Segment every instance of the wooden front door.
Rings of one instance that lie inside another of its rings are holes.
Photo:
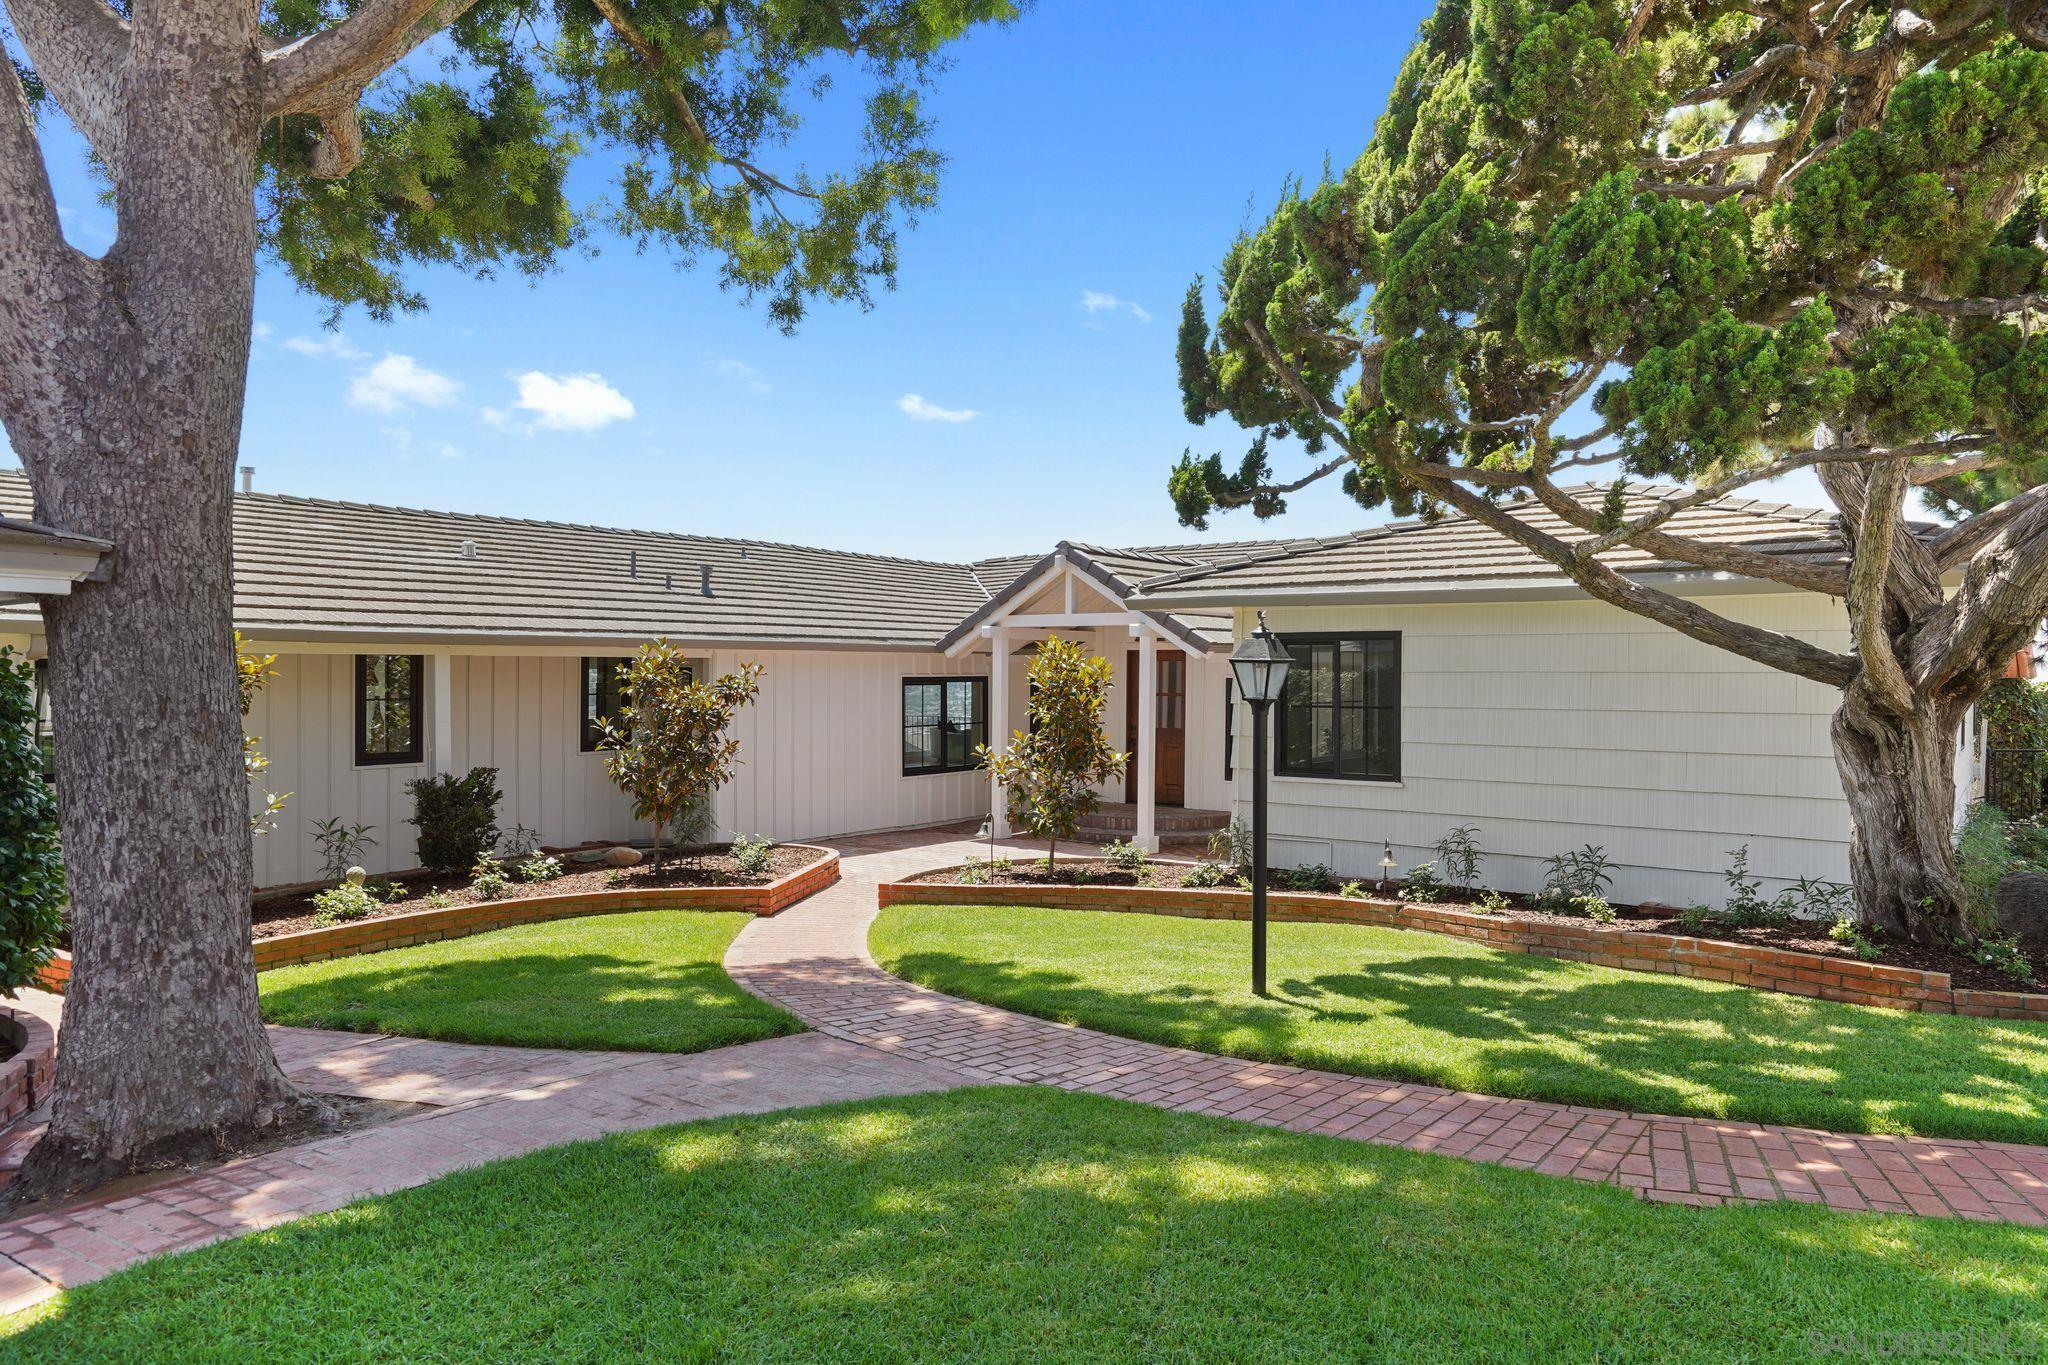
[[[1155,801],[1162,806],[1182,806],[1185,800],[1186,656],[1176,651],[1160,651],[1156,659]],[[1138,651],[1132,650],[1127,655],[1127,685],[1126,748],[1132,756],[1126,774],[1126,800],[1135,804],[1138,793]]]

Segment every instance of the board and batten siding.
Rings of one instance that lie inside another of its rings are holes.
[[[1324,862],[1345,876],[1375,878],[1385,841],[1403,870],[1435,856],[1431,844],[1453,825],[1477,825],[1485,884],[1517,893],[1539,889],[1546,856],[1592,843],[1615,863],[1614,900],[1722,905],[1730,851],[1747,844],[1751,868],[1771,895],[1804,875],[1846,882],[1850,820],[1829,742],[1835,690],[1745,660],[1603,603],[1577,600],[1268,609],[1268,622],[1278,632],[1399,631],[1402,641],[1402,780],[1397,784],[1275,776],[1269,793],[1274,862],[1281,866]],[[1847,615],[1839,604],[1808,593],[1713,596],[1715,611],[1840,651],[1848,648]],[[1249,819],[1249,762],[1237,769],[1233,800],[1241,817]],[[1240,734],[1248,734],[1248,710],[1238,707]],[[1239,613],[1240,636],[1255,624]]]
[[[783,839],[883,829],[980,817],[988,811],[988,780],[978,773],[904,777],[901,771],[901,681],[909,677],[986,675],[986,659],[947,660],[938,654],[845,651],[720,651],[699,659],[711,671],[728,671],[744,658],[763,663],[760,697],[734,725],[743,759],[736,778],[718,797],[719,829]],[[255,700],[245,725],[272,764],[256,787],[291,795],[273,831],[255,840],[256,885],[269,888],[312,881],[322,874],[312,824],[332,816],[371,825],[377,843],[360,861],[373,875],[417,866],[409,782],[430,773],[430,763],[358,766],[354,759],[353,653],[293,654],[278,646],[276,676]],[[455,655],[451,661],[454,771],[489,765],[499,769],[501,830],[524,824],[549,845],[647,838],[652,831],[605,775],[603,755],[581,751],[581,656]],[[424,720],[426,753],[434,752],[431,701]]]

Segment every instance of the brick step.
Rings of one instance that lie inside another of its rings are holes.
[[[1229,812],[1170,807],[1160,807],[1155,812],[1155,831],[1161,835],[1202,835],[1222,829],[1228,822]],[[1121,839],[1134,834],[1137,828],[1137,815],[1134,807],[1125,802],[1103,808],[1085,819],[1079,828],[1081,838]]]

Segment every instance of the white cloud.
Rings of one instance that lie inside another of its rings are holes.
[[[516,407],[532,414],[537,428],[571,431],[591,431],[635,416],[634,404],[596,373],[551,375],[535,370],[516,376],[519,394]],[[486,410],[486,419],[500,424],[505,414]]]
[[[274,333],[273,325],[266,321],[257,321],[253,327],[253,339],[259,342],[268,341]]]
[[[1125,312],[1139,322],[1149,322],[1152,317],[1148,310],[1136,303],[1124,300],[1110,293],[1092,290],[1083,290],[1080,307],[1091,316],[1106,313]]]
[[[280,343],[283,348],[308,357],[329,358],[350,362],[368,359],[367,353],[349,343],[343,334],[337,331],[323,334],[317,337],[294,335]]]
[[[422,365],[408,355],[387,353],[384,357],[353,378],[347,398],[352,405],[390,414],[412,407],[443,407],[455,403],[460,387],[456,380]]]
[[[763,394],[771,392],[772,386],[755,367],[734,358],[725,358],[712,362],[712,368],[718,373],[743,381],[754,393]]]
[[[387,426],[380,429],[382,434],[389,440],[396,451],[403,453],[410,451],[414,443],[414,433],[408,428]]]
[[[931,403],[918,394],[906,393],[896,401],[896,406],[905,414],[916,421],[934,421],[959,424],[971,421],[980,414],[977,409],[948,409]]]
[[[463,457],[463,451],[449,442],[440,442],[434,448],[435,454],[444,459],[459,459]]]

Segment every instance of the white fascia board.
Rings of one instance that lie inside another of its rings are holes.
[[[1135,595],[1133,605],[1152,610],[1183,610],[1262,606],[1319,606],[1449,602],[1463,600],[1563,600],[1587,595],[1577,584],[1562,576],[1480,580],[1223,589],[1190,584]],[[1716,571],[1701,571],[1628,575],[1632,581],[1682,595],[1743,595],[1805,591],[1777,582]]]

